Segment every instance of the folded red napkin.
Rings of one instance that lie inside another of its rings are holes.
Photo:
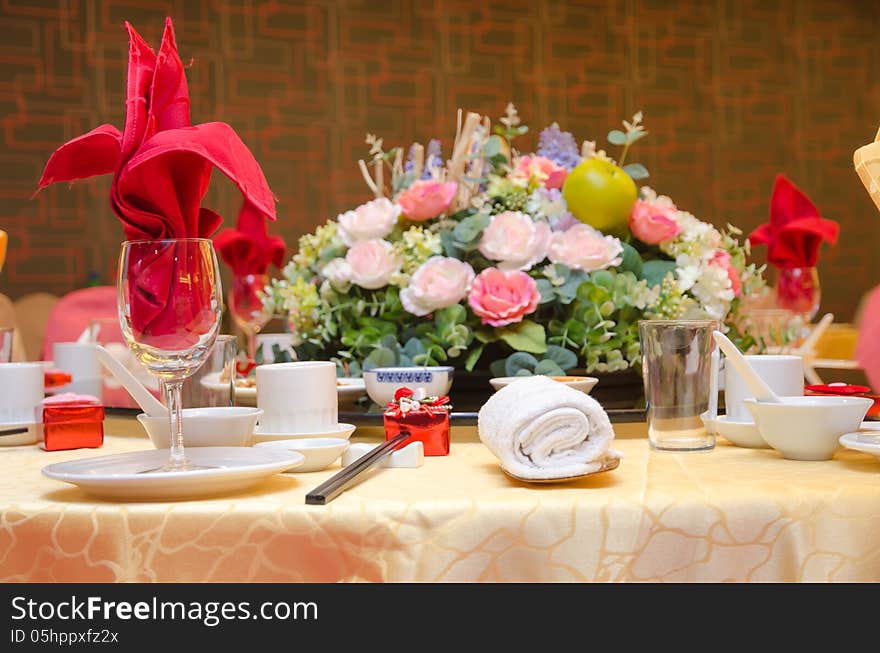
[[[275,199],[260,168],[250,151],[228,124],[215,122],[190,126],[190,104],[184,69],[177,50],[171,18],[167,18],[159,52],[155,53],[129,23],[125,24],[130,38],[124,132],[111,125],[103,125],[63,145],[50,157],[39,184],[40,189],[54,182],[71,181],[101,174],[113,174],[110,197],[111,207],[122,222],[126,240],[210,237],[223,221],[220,215],[201,205],[215,166],[235,183],[244,197],[243,211],[275,220]],[[195,257],[176,258],[173,249],[164,249],[151,260],[142,263],[137,275],[132,274],[129,292],[133,328],[139,338],[167,337],[183,322],[193,329],[205,328],[205,301],[210,301],[210,293],[189,297],[189,301],[177,301],[192,294],[190,285]]]
[[[776,178],[770,202],[770,219],[768,223],[761,225],[750,234],[749,241],[752,245],[766,245],[768,249],[767,261],[778,268],[794,268],[815,267],[817,263],[819,248],[823,241],[835,245],[839,231],[839,223],[821,217],[816,207],[785,175],[779,174]]]
[[[241,276],[253,274],[260,275],[265,274],[270,264],[280,268],[283,264],[287,246],[282,238],[268,235],[266,222],[263,217],[248,207],[244,207],[239,215],[236,228],[223,229],[214,238],[214,245],[222,260],[230,266],[236,276]]]

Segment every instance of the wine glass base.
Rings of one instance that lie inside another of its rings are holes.
[[[138,472],[139,474],[160,473],[169,473],[188,472],[198,470],[216,469],[220,468],[216,466],[194,465],[188,462],[185,462],[179,465],[167,464],[160,467],[145,470]]]

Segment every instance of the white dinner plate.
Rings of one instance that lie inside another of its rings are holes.
[[[362,378],[354,378],[345,377],[337,379],[337,392],[339,401],[350,402],[366,394],[365,384]],[[243,387],[235,386],[235,400],[238,405],[256,406],[257,398],[257,387]],[[210,390],[223,391],[229,386],[219,381],[220,372],[204,375],[201,381],[202,385]]]
[[[257,443],[278,440],[314,438],[340,438],[349,439],[356,428],[355,424],[339,423],[333,427],[329,427],[325,430],[321,431],[305,432],[270,432],[264,430],[258,425],[254,431],[254,442]]]
[[[872,428],[865,431],[847,433],[839,438],[839,442],[843,447],[857,451],[870,454],[876,457],[880,460],[880,433],[877,428]]]
[[[43,468],[42,472],[47,477],[76,485],[89,494],[105,499],[122,500],[179,500],[235,492],[248,488],[273,475],[302,464],[304,457],[297,452],[239,447],[193,447],[185,452],[191,464],[210,467],[180,472],[143,472],[161,467],[169,461],[169,449],[149,450],[95,457],[52,464]]]

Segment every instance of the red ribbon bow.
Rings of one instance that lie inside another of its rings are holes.
[[[753,245],[767,245],[768,249],[767,261],[778,268],[816,267],[820,245],[824,241],[832,245],[836,243],[839,232],[839,223],[821,217],[818,210],[808,197],[783,175],[778,174],[775,181],[770,203],[769,222],[758,227],[749,235],[749,242]]]

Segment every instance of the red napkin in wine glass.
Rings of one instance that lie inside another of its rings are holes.
[[[244,207],[239,215],[236,228],[227,228],[220,231],[214,238],[214,245],[220,257],[232,270],[236,276],[265,274],[271,264],[279,268],[283,266],[286,250],[285,240],[277,236],[269,236],[264,218],[249,207]]]
[[[106,123],[60,147],[48,161],[39,184],[40,189],[54,182],[69,181],[105,174],[113,174],[109,204],[122,222],[126,240],[209,238],[223,221],[216,212],[201,206],[213,169],[217,168],[234,182],[244,197],[243,212],[275,220],[275,199],[257,161],[229,124],[216,122],[190,125],[190,103],[184,69],[178,53],[171,19],[167,17],[159,53],[155,53],[128,22],[124,23],[130,37],[124,132]],[[173,299],[193,294],[181,280],[188,280],[193,258],[175,256],[169,247],[159,251],[153,260],[141,261],[138,275],[131,274],[130,295],[132,326],[138,336],[169,337],[182,321],[195,330],[206,328],[201,317],[207,313],[202,303],[210,300],[210,292],[181,303]]]
[[[821,217],[819,211],[805,194],[783,175],[778,174],[775,181],[770,203],[769,222],[758,227],[747,238],[752,245],[766,245],[768,249],[767,261],[778,268],[804,268],[816,266],[821,242],[835,244],[839,233],[839,223]]]

